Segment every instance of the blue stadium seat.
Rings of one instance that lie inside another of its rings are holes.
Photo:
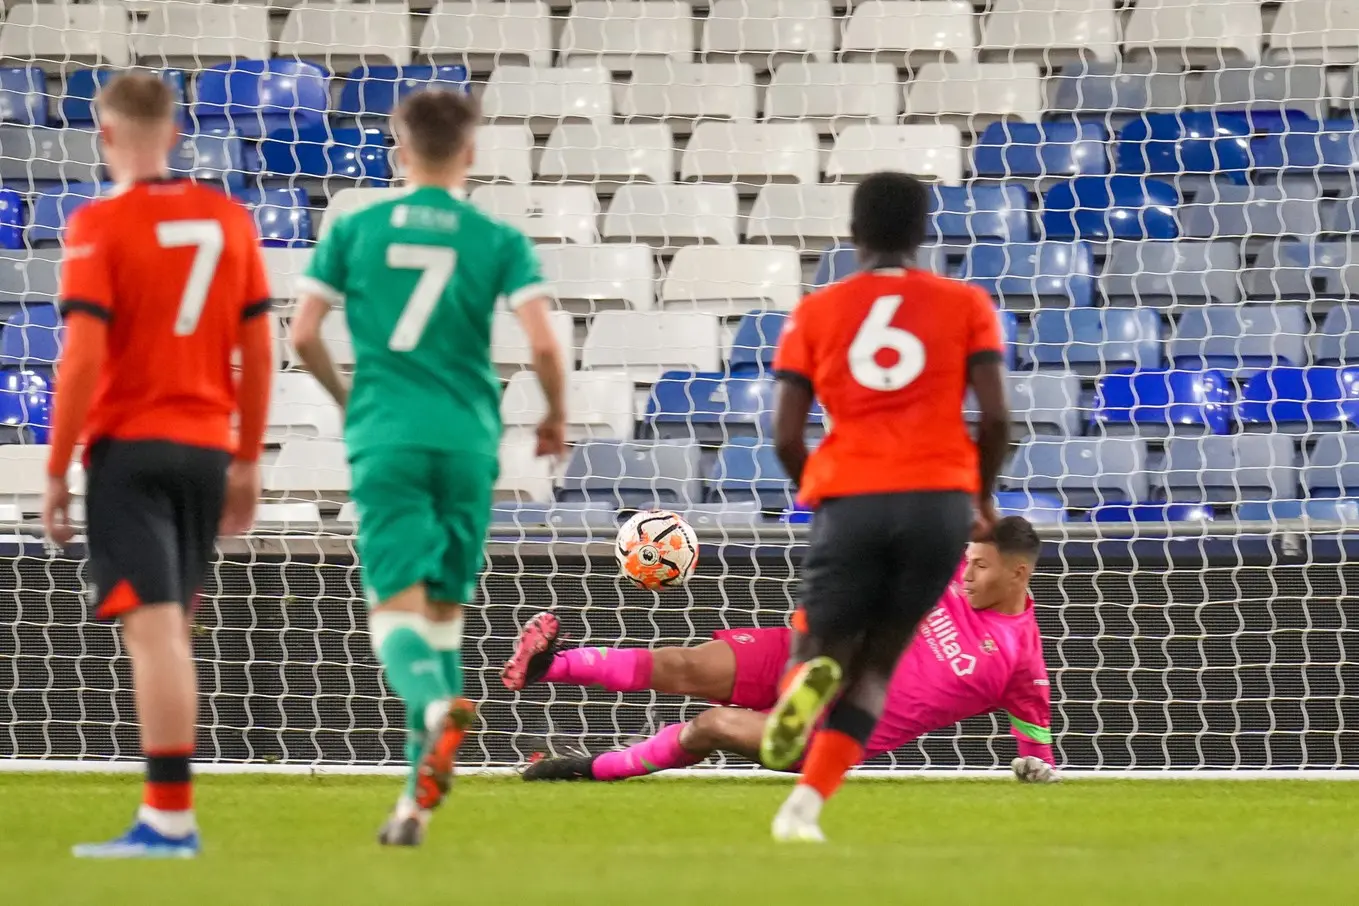
[[[311,213],[306,193],[303,189],[267,188],[248,188],[234,193],[234,197],[249,209],[253,216],[262,245],[269,247],[294,247],[310,245],[314,235]]]
[[[42,193],[34,198],[27,238],[28,244],[33,247],[60,242],[65,229],[75,211],[91,200],[112,190],[113,183],[69,183],[64,188]]]
[[[435,87],[466,92],[469,88],[468,71],[463,65],[381,66],[360,66],[344,76],[336,112],[338,116],[354,118],[366,122],[370,118],[386,118],[390,116],[398,102],[408,94],[424,88]]]
[[[0,329],[0,368],[13,368],[48,373],[59,357],[62,331],[60,315],[54,305],[30,303],[22,306],[19,313]]]
[[[1205,522],[1215,520],[1211,508],[1198,504],[1172,504],[1138,503],[1136,504],[1117,504],[1098,507],[1086,514],[1086,521],[1100,523],[1168,523]]]
[[[1237,509],[1236,516],[1242,521],[1275,522],[1289,520],[1310,520],[1332,522],[1359,523],[1359,499],[1349,498],[1281,500],[1242,503]]]
[[[1028,350],[1021,348],[1019,333],[1019,319],[1013,312],[999,312],[1002,338],[1006,348],[1006,367],[1012,370],[1028,364]]]
[[[1101,290],[1108,304],[1173,308],[1191,305],[1234,304],[1241,300],[1239,277],[1241,262],[1239,249],[1230,243],[1207,243],[1183,241],[1149,241],[1132,243],[1116,243],[1111,248],[1100,283]]]
[[[1305,496],[1330,498],[1337,497],[1350,497],[1359,495],[1359,436],[1351,434],[1331,434],[1320,438],[1307,456],[1302,472],[1302,480]]]
[[[1058,524],[1066,521],[1065,507],[1060,497],[1050,494],[1036,494],[1025,491],[999,491],[994,494],[997,510],[1001,516],[1021,516],[1036,524]]]
[[[1181,317],[1169,346],[1169,357],[1174,367],[1188,369],[1206,368],[1232,371],[1239,377],[1247,377],[1259,369],[1282,365],[1301,365],[1307,362],[1306,338],[1311,332],[1306,313],[1301,307],[1289,305],[1245,305],[1241,306],[1203,306],[1188,310]]]
[[[1018,311],[1067,306],[1086,307],[1094,304],[1095,295],[1094,258],[1091,248],[1083,242],[1032,242],[1034,243],[978,244],[969,248],[959,276],[980,286],[998,300],[1003,308]]]
[[[693,440],[712,447],[738,438],[770,438],[775,385],[771,376],[748,373],[728,376],[722,373],[681,372],[668,372],[654,385],[648,402],[646,421],[655,436],[664,440]],[[825,417],[820,404],[815,403],[810,416],[809,427],[814,433]]]
[[[246,185],[247,170],[241,139],[228,135],[197,134],[185,136],[172,153],[170,159],[171,173],[178,177],[219,184],[231,191],[243,189]]]
[[[567,468],[558,497],[562,501],[601,501],[615,506],[640,508],[653,505],[686,506],[703,502],[699,446],[687,443],[614,441],[592,441],[576,446]]]
[[[1180,233],[1176,212],[1182,200],[1179,191],[1168,182],[1132,176],[1092,176],[1077,178],[1059,183],[1047,192],[1043,201],[1042,228],[1047,239],[1084,239],[1098,241],[1117,239],[1175,239]]]
[[[0,444],[13,443],[47,444],[50,438],[51,416],[51,394],[48,380],[37,372],[25,370],[0,370]]]
[[[554,530],[574,533],[598,530],[610,533],[616,532],[618,524],[617,510],[608,503],[600,501],[560,502],[550,504],[527,502],[496,503],[491,509],[491,534],[503,534],[508,530],[529,532]]]
[[[24,231],[26,216],[26,207],[22,194],[12,189],[0,189],[0,249],[19,249],[24,247]]]
[[[18,68],[0,68],[0,122],[28,125],[46,125],[48,120],[46,75],[37,67]]]
[[[1183,74],[1160,66],[1155,62],[1105,62],[1091,60],[1064,65],[1048,82],[1049,94],[1048,115],[1064,116],[1073,115],[1081,121],[1116,122],[1153,112],[1181,109],[1186,105],[1186,80]]]
[[[1149,490],[1146,447],[1142,441],[1130,438],[1081,438],[1062,440],[1041,438],[1022,446],[1003,471],[1001,482],[1003,489],[1057,494],[1070,508],[1087,508],[1107,503],[1126,503],[1147,499]]]
[[[1312,237],[1321,230],[1320,188],[1315,184],[1284,183],[1266,186],[1237,185],[1213,180],[1181,211],[1180,222],[1185,236],[1203,239],[1268,239],[1274,237]]]
[[[1036,368],[1058,368],[1080,374],[1100,374],[1127,367],[1153,369],[1161,366],[1161,321],[1157,312],[1149,309],[1102,309],[1041,310],[1034,316],[1034,339],[1031,351]]]
[[[227,128],[243,138],[258,138],[284,126],[299,129],[324,122],[329,105],[328,73],[318,65],[298,60],[272,59],[268,60],[244,60],[220,64],[201,72],[196,81],[196,103],[193,108],[193,121],[199,130]]]
[[[739,438],[722,447],[708,477],[711,485],[710,500],[715,503],[736,504],[756,502],[762,511],[781,512],[793,505],[794,487],[778,459],[773,446],[753,438]]]
[[[1245,271],[1242,281],[1247,298],[1271,301],[1312,301],[1318,297],[1346,296],[1343,274],[1350,265],[1353,256],[1349,241],[1321,241],[1281,239],[1266,246],[1257,257],[1253,267]]]
[[[321,179],[331,177],[358,182],[372,186],[387,186],[392,176],[384,135],[377,129],[342,128],[332,129],[322,122],[299,130],[289,127],[272,131],[260,145],[261,161],[265,180],[291,184],[294,177]]]
[[[1251,119],[1246,115],[1185,110],[1173,113],[1149,113],[1130,122],[1119,132],[1116,154],[1117,172],[1136,175],[1145,174],[1178,177],[1185,174],[1210,175],[1244,185],[1248,182],[1251,166],[1250,143],[1252,132]]]
[[[1328,312],[1322,325],[1321,331],[1317,338],[1316,353],[1316,363],[1322,365],[1337,365],[1350,364],[1359,365],[1359,305],[1338,305]]]
[[[1141,371],[1131,370],[1105,376],[1098,382],[1092,428],[1101,433],[1112,435],[1128,434],[1149,437],[1164,437],[1174,434],[1227,434],[1230,429],[1230,417],[1235,395],[1227,375],[1219,371]]]
[[[764,372],[772,369],[773,360],[779,339],[789,316],[784,312],[760,310],[750,312],[743,316],[733,338],[729,360],[729,368],[733,373]]]
[[[66,125],[92,129],[95,122],[93,103],[99,89],[117,74],[120,70],[109,68],[90,69],[86,68],[75,68],[66,73],[64,84],[64,94],[60,100],[57,121]],[[157,71],[160,78],[171,87],[177,103],[183,111],[186,100],[186,75],[182,70],[167,69]]]
[[[1020,185],[994,186],[971,184],[962,186],[934,186],[931,191],[932,207],[927,236],[932,239],[942,239],[948,242],[968,243],[978,241],[1027,242],[1033,239],[1027,191]]]
[[[1288,131],[1257,135],[1251,142],[1251,153],[1256,169],[1262,171],[1305,174],[1310,177],[1332,174],[1348,176],[1359,167],[1359,133],[1353,120],[1328,120],[1323,122],[1291,123]]]
[[[858,264],[855,247],[846,243],[835,243],[821,253],[813,280],[813,287],[819,288],[842,279],[858,271]]]
[[[1297,497],[1299,477],[1297,457],[1292,438],[1276,434],[1237,434],[1194,438],[1173,437],[1167,441],[1163,468],[1153,474],[1152,483],[1156,498],[1169,501],[1217,504]]]
[[[1359,428],[1359,367],[1278,367],[1260,372],[1246,384],[1238,410],[1244,430],[1257,433],[1278,432],[1296,436]]]
[[[1051,122],[1038,124],[1003,121],[986,127],[974,150],[974,171],[979,177],[1002,178],[1046,178],[1109,174],[1110,165],[1106,148],[1110,135],[1104,126],[1095,123]]]

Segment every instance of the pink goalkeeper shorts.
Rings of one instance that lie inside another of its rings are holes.
[[[785,628],[771,629],[742,629],[720,630],[713,633],[713,639],[727,643],[735,655],[735,673],[730,705],[761,712],[770,710],[778,700],[778,684],[790,657],[792,638],[792,630]]]

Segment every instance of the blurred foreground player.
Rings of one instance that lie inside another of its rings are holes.
[[[808,625],[793,647],[796,666],[785,678],[784,689],[766,724],[759,757],[768,768],[787,769],[802,759],[813,729],[830,710],[804,761],[800,780],[771,827],[776,840],[823,841],[818,814],[849,768],[858,763],[880,717],[892,671],[922,617],[937,603],[960,559],[970,531],[986,534],[995,523],[993,486],[1008,449],[1008,414],[999,320],[991,299],[980,289],[915,268],[914,257],[925,238],[930,200],[924,184],[907,174],[883,172],[868,176],[853,193],[850,229],[863,271],[805,297],[789,318],[773,363],[779,386],[774,418],[775,447],[803,502],[815,508],[799,594]],[[803,433],[814,398],[821,399],[831,428],[822,445],[809,456]],[[970,383],[982,414],[976,444],[968,433],[961,410]]]
[[[291,336],[302,361],[346,413],[345,432],[359,522],[358,552],[369,602],[372,643],[390,685],[405,702],[411,774],[392,814],[379,832],[379,843],[414,846],[422,842],[432,809],[443,801],[451,783],[457,751],[474,716],[473,704],[462,698],[462,606],[473,601],[488,527],[501,433],[499,380],[491,361],[491,326],[499,299],[516,313],[531,348],[547,407],[537,438],[538,456],[559,456],[564,450],[564,375],[562,353],[549,325],[550,303],[532,244],[522,233],[479,212],[463,196],[479,116],[474,101],[450,91],[426,90],[403,99],[395,114],[396,152],[410,191],[341,215],[318,245],[305,278]],[[342,381],[320,336],[321,324],[332,306],[343,305],[356,360],[352,391]]]
[[[1021,517],[1006,517],[981,541],[969,544],[965,561],[899,661],[889,688],[883,715],[867,745],[864,759],[897,749],[927,733],[994,710],[1006,711],[1019,749],[1011,768],[1022,783],[1058,781],[1051,750],[1049,681],[1028,585],[1041,545],[1031,525]],[[694,648],[557,650],[557,620],[544,612],[525,625],[516,652],[501,675],[511,690],[538,681],[602,686],[611,691],[650,690],[707,699],[723,705],[620,751],[546,758],[528,766],[524,780],[619,780],[698,763],[717,750],[757,759],[766,713],[779,697],[778,684],[792,650],[792,629],[732,629],[714,633],[714,640]]]
[[[67,475],[76,442],[85,442],[88,569],[97,619],[119,620],[131,660],[146,772],[144,802],[132,829],[113,842],[75,847],[77,857],[191,857],[199,851],[190,772],[197,710],[196,679],[190,639],[191,615],[218,533],[239,534],[250,529],[260,488],[258,464],[266,422],[272,366],[268,284],[250,214],[219,191],[169,177],[168,156],[178,137],[172,92],[152,75],[123,75],[102,89],[97,104],[105,160],[118,185],[113,194],[80,208],[67,231],[60,292],[66,332],[58,379],[44,518],[49,538],[60,544],[71,540]],[[234,379],[232,358],[239,351],[241,372]]]

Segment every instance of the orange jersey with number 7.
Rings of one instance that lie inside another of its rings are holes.
[[[807,461],[799,497],[811,506],[826,498],[880,493],[945,490],[979,492],[978,452],[963,420],[963,406],[971,363],[1004,355],[997,311],[989,296],[977,287],[920,270],[884,269],[859,273],[806,296],[792,314],[780,340],[773,368],[781,379],[808,382],[827,412],[830,433]]]
[[[238,404],[232,362],[245,322],[268,314],[270,293],[252,219],[246,209],[219,191],[186,180],[141,181],[79,209],[68,227],[60,291],[61,309],[68,320],[89,315],[107,324],[104,362],[82,432],[86,444],[105,437],[129,440],[159,440],[233,451],[232,420]],[[59,369],[57,415],[61,419],[61,375]],[[248,450],[242,458],[255,459]]]

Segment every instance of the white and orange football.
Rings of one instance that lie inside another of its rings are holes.
[[[693,576],[698,560],[699,546],[695,532],[685,520],[673,512],[656,510],[638,512],[620,527],[615,551],[621,574],[638,587],[657,591],[682,585]]]

